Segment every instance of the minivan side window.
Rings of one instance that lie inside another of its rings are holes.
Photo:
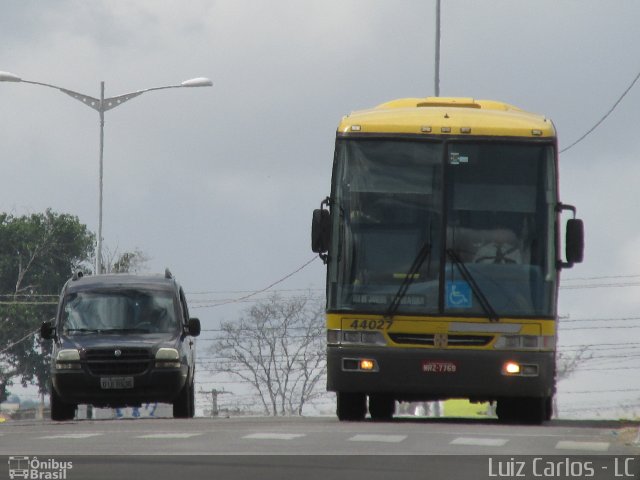
[[[180,302],[182,310],[184,322],[186,325],[188,322],[190,317],[184,293],[182,288],[180,288]]]

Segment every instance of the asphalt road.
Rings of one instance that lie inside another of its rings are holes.
[[[541,426],[510,426],[487,420],[479,421],[456,419],[397,419],[392,422],[340,422],[330,417],[313,418],[227,418],[178,420],[168,419],[87,420],[67,422],[18,421],[0,424],[0,454],[7,458],[7,468],[0,467],[0,478],[22,472],[8,467],[21,467],[19,458],[38,459],[33,465],[46,472],[38,478],[53,478],[51,471],[67,461],[74,463],[74,467],[65,472],[64,480],[80,478],[157,479],[196,478],[302,478],[306,480],[313,478],[386,478],[516,478],[518,469],[532,474],[535,466],[540,474],[548,458],[552,463],[545,478],[574,478],[576,475],[561,476],[559,470],[572,470],[582,478],[640,478],[640,446],[637,442],[639,425],[609,421],[585,422],[556,420]]]

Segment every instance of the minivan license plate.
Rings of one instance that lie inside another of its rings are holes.
[[[134,387],[134,381],[133,377],[101,377],[100,381],[102,389],[130,389]]]

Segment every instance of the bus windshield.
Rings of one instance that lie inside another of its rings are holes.
[[[383,138],[377,139],[338,139],[333,179],[332,208],[333,236],[328,275],[328,311],[357,311],[363,313],[385,313],[394,302],[394,313],[489,316],[489,310],[497,316],[553,316],[555,291],[554,210],[556,199],[553,147],[549,143],[493,141],[464,142]]]

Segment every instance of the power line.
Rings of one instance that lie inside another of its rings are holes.
[[[188,295],[202,295],[231,294],[242,294],[253,293],[253,290],[221,290],[217,291],[212,291],[184,292]],[[270,290],[273,292],[296,292],[319,291],[324,291],[324,288],[297,288],[293,289],[280,289]],[[196,302],[200,301],[204,300],[196,300]]]
[[[37,301],[0,301],[0,305],[57,305],[58,303],[57,301],[53,302]]]
[[[606,114],[590,129],[578,139],[567,147],[559,151],[561,153],[565,152],[579,143],[583,140],[595,130],[599,125],[603,123],[606,118],[612,113],[622,100],[628,93],[633,87],[640,77],[640,72],[639,72],[629,86],[618,99]]]
[[[0,298],[9,298],[26,297],[30,298],[31,297],[51,297],[56,298],[60,296],[56,294],[0,294]]]
[[[632,389],[616,389],[590,390],[568,391],[561,392],[564,394],[583,394],[604,393],[611,393],[616,392],[614,393],[629,392],[640,392],[640,388],[636,388]]]
[[[39,329],[34,330],[26,335],[20,339],[10,344],[1,350],[0,349],[0,354],[1,354],[7,351],[13,347],[21,343],[29,338],[38,332],[41,329],[37,328]]]
[[[614,288],[627,287],[640,286],[640,281],[635,282],[630,282],[608,283],[589,284],[569,285],[563,285],[558,288],[564,290],[588,289],[603,288]]]
[[[274,286],[286,280],[299,272],[305,268],[319,257],[315,256],[295,270],[281,278],[273,282],[267,286],[259,290],[253,292],[247,295],[234,299],[232,299],[218,303],[203,305],[197,305],[192,308],[207,308],[216,307],[229,304],[242,302],[243,301],[268,290]]]
[[[581,277],[563,278],[561,282],[585,281],[594,280],[613,279],[626,278],[640,278],[640,274],[629,274],[625,275],[607,275],[603,276]]]
[[[608,322],[631,321],[636,321],[640,320],[640,317],[610,317],[608,318],[594,318],[572,319],[563,319],[558,322],[561,323],[573,323],[580,322],[578,323],[587,322]]]
[[[560,327],[559,330],[564,331],[595,330],[608,330],[629,329],[633,329],[640,328],[640,325],[623,325],[621,326],[600,326],[580,327],[564,328]]]

